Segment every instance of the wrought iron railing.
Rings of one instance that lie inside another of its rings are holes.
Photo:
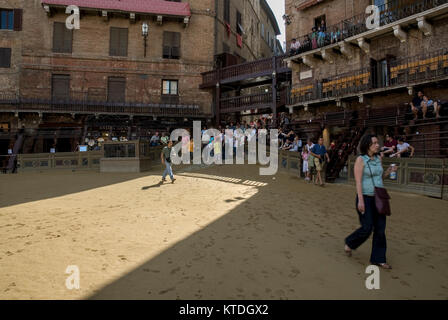
[[[221,112],[227,112],[238,111],[242,109],[253,107],[255,108],[258,106],[267,105],[265,106],[270,107],[272,103],[272,92],[267,92],[269,93],[254,94],[242,96],[227,98],[221,100],[221,109],[220,107]]]
[[[430,52],[397,60],[390,63],[385,73],[381,75],[373,73],[370,68],[365,68],[330,77],[328,78],[302,84],[298,87],[292,89],[290,94],[289,105],[304,103],[325,99],[337,98],[353,94],[360,94],[364,92],[377,89],[390,88],[413,84],[445,78],[448,76],[448,47]]]
[[[257,75],[263,73],[272,73],[274,70],[274,62],[278,73],[287,70],[287,64],[284,60],[285,56],[277,56],[268,58],[244,63],[219,69],[213,70],[202,74],[203,78],[202,88],[216,86],[219,81],[237,79],[241,77]],[[275,59],[275,62],[272,60]]]
[[[243,111],[246,110],[260,108],[268,108],[272,107],[273,99],[272,92],[262,92],[264,93],[259,93],[233,97],[221,99],[221,103],[220,112],[226,113],[227,112]],[[277,92],[277,101],[276,99],[277,106],[285,105],[287,100],[286,95],[286,89],[281,91]]]
[[[119,114],[146,115],[151,114],[155,115],[184,116],[199,116],[203,115],[200,107],[196,102],[177,101],[177,103],[164,103],[116,102],[109,102],[104,99],[88,97],[87,93],[79,92],[72,92],[66,97],[60,98],[38,98],[37,94],[32,97],[26,97],[13,93],[0,93],[0,109],[14,112],[19,111],[31,110],[38,112],[56,112],[79,113],[89,113],[93,114],[98,113]]]
[[[288,41],[287,46],[289,53],[294,55],[306,52],[329,45],[368,31],[366,21],[368,16],[366,13],[362,13],[341,21],[335,24],[325,27],[325,30],[316,30],[300,36],[296,38],[300,46],[291,53],[291,48],[292,40]],[[448,3],[448,0],[416,0],[409,4],[409,0],[391,0],[385,4],[379,6],[380,14],[380,27],[387,25],[408,17],[434,8],[442,5]]]

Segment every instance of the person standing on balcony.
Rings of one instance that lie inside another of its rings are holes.
[[[397,167],[390,166],[385,173],[383,170],[381,159],[378,155],[380,148],[376,135],[365,135],[360,142],[360,155],[355,162],[354,173],[355,177],[357,194],[356,199],[356,209],[362,226],[346,238],[344,251],[348,256],[352,256],[352,250],[356,250],[360,246],[368,239],[373,231],[373,240],[370,261],[373,264],[385,269],[393,269],[386,261],[386,251],[387,245],[385,232],[386,222],[386,216],[378,213],[375,202],[375,187],[383,187],[383,179],[391,174],[392,172],[397,170]]]
[[[324,145],[323,144],[323,139],[321,136],[318,141],[318,144],[313,146],[310,153],[314,158],[314,163],[317,173],[317,177],[315,183],[316,185],[318,181],[320,181],[319,185],[323,187],[324,185],[323,181],[322,180],[322,174],[324,159],[325,157],[327,160],[327,162],[331,162],[326,149]]]
[[[311,39],[312,49],[316,49],[318,45],[317,43],[317,39],[318,35],[316,27],[314,27],[312,28]]]
[[[161,158],[162,164],[163,164],[167,167],[163,173],[162,178],[162,183],[167,181],[166,180],[166,176],[169,175],[172,182],[173,183],[174,183],[176,179],[175,179],[172,171],[171,162],[171,154],[173,143],[171,140],[168,143],[168,145],[164,147],[161,154]]]
[[[318,30],[318,45],[319,47],[323,47],[325,45],[325,41],[326,33],[323,31],[321,27],[319,27]]]
[[[320,28],[322,32],[326,32],[327,28],[326,27],[326,21],[323,19],[322,18]]]

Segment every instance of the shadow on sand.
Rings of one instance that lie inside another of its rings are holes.
[[[340,215],[341,225],[346,224],[345,232],[337,225],[323,225],[324,215],[331,214],[330,207],[335,204],[324,204],[325,210],[318,214],[300,212],[299,208],[315,205],[312,198],[306,195],[320,191],[317,187],[306,186],[301,197],[286,184],[280,183],[293,178],[286,176],[275,181],[270,177],[258,177],[262,186],[254,186],[258,191],[251,197],[240,196],[219,200],[225,203],[233,202],[237,206],[224,215],[193,234],[175,244],[123,276],[95,292],[88,299],[270,299],[296,299],[313,296],[317,298],[335,296],[327,292],[328,286],[348,287],[347,296],[360,297],[357,292],[366,291],[357,283],[347,283],[346,278],[340,277],[338,272],[352,272],[356,281],[363,281],[357,277],[360,262],[353,258],[350,267],[345,262],[335,266],[334,255],[341,256],[340,259],[347,259],[342,252],[343,235],[351,230],[354,220],[354,214]],[[235,175],[223,167],[220,174],[206,178],[199,175],[199,179],[209,179],[249,185],[254,184],[255,171],[250,174],[245,169],[241,175]],[[209,205],[218,206],[221,204],[217,201]],[[319,233],[310,231],[317,228]]]

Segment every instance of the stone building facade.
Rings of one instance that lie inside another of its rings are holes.
[[[292,53],[287,60],[292,71],[291,98],[288,106],[293,118],[301,121],[325,118],[325,113],[340,113],[358,111],[360,119],[366,112],[374,115],[376,108],[392,114],[396,108],[405,113],[410,113],[409,103],[420,89],[435,101],[439,100],[443,103],[448,97],[447,83],[448,69],[448,26],[446,22],[448,11],[448,0],[394,0],[390,1],[372,0],[286,0],[286,15],[288,22],[286,29],[286,37],[289,49],[293,38],[300,42],[300,48]],[[369,129],[382,135],[386,132],[399,135],[406,133],[405,126],[397,125],[393,127],[372,121]],[[327,146],[347,123],[339,125],[327,125],[322,121],[323,132]],[[367,6],[377,5],[379,25],[370,28],[372,11],[366,12]],[[425,127],[441,133],[446,125],[442,120]],[[416,123],[406,123],[412,129],[407,132],[410,136],[424,132]],[[319,39],[319,29],[314,35],[311,30],[322,25],[322,20],[325,28]],[[445,145],[440,136],[441,143],[436,147],[443,151]]]
[[[134,1],[62,0],[9,0],[0,5],[1,14],[0,26],[0,122],[2,126],[2,154],[13,148],[20,129],[26,130],[24,142],[19,152],[48,152],[51,145],[60,145],[59,151],[75,151],[77,142],[82,142],[89,133],[112,136],[125,136],[129,139],[144,136],[150,131],[161,130],[176,126],[189,126],[192,120],[212,121],[213,113],[213,94],[199,88],[202,79],[201,73],[212,70],[216,63],[216,57],[227,51],[242,61],[249,61],[274,53],[261,46],[261,34],[250,29],[258,24],[262,7],[258,0],[230,1],[228,8],[224,8],[223,1],[217,0],[173,1],[150,0],[139,2]],[[66,13],[67,5],[77,5],[80,10],[80,29],[68,30],[65,25],[67,19],[73,12]],[[61,128],[72,129],[65,137],[59,139]],[[145,22],[149,26],[145,40],[142,27]],[[230,31],[224,21],[224,9],[229,21]],[[41,131],[46,131],[46,135],[39,138]],[[241,32],[241,41],[235,36]]]

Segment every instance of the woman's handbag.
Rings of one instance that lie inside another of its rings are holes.
[[[377,187],[375,186],[373,178],[373,175],[369,164],[367,163],[370,172],[373,185],[374,185],[375,203],[377,210],[380,215],[384,215],[389,216],[391,215],[390,202],[389,203],[390,198],[389,194],[385,188]]]

